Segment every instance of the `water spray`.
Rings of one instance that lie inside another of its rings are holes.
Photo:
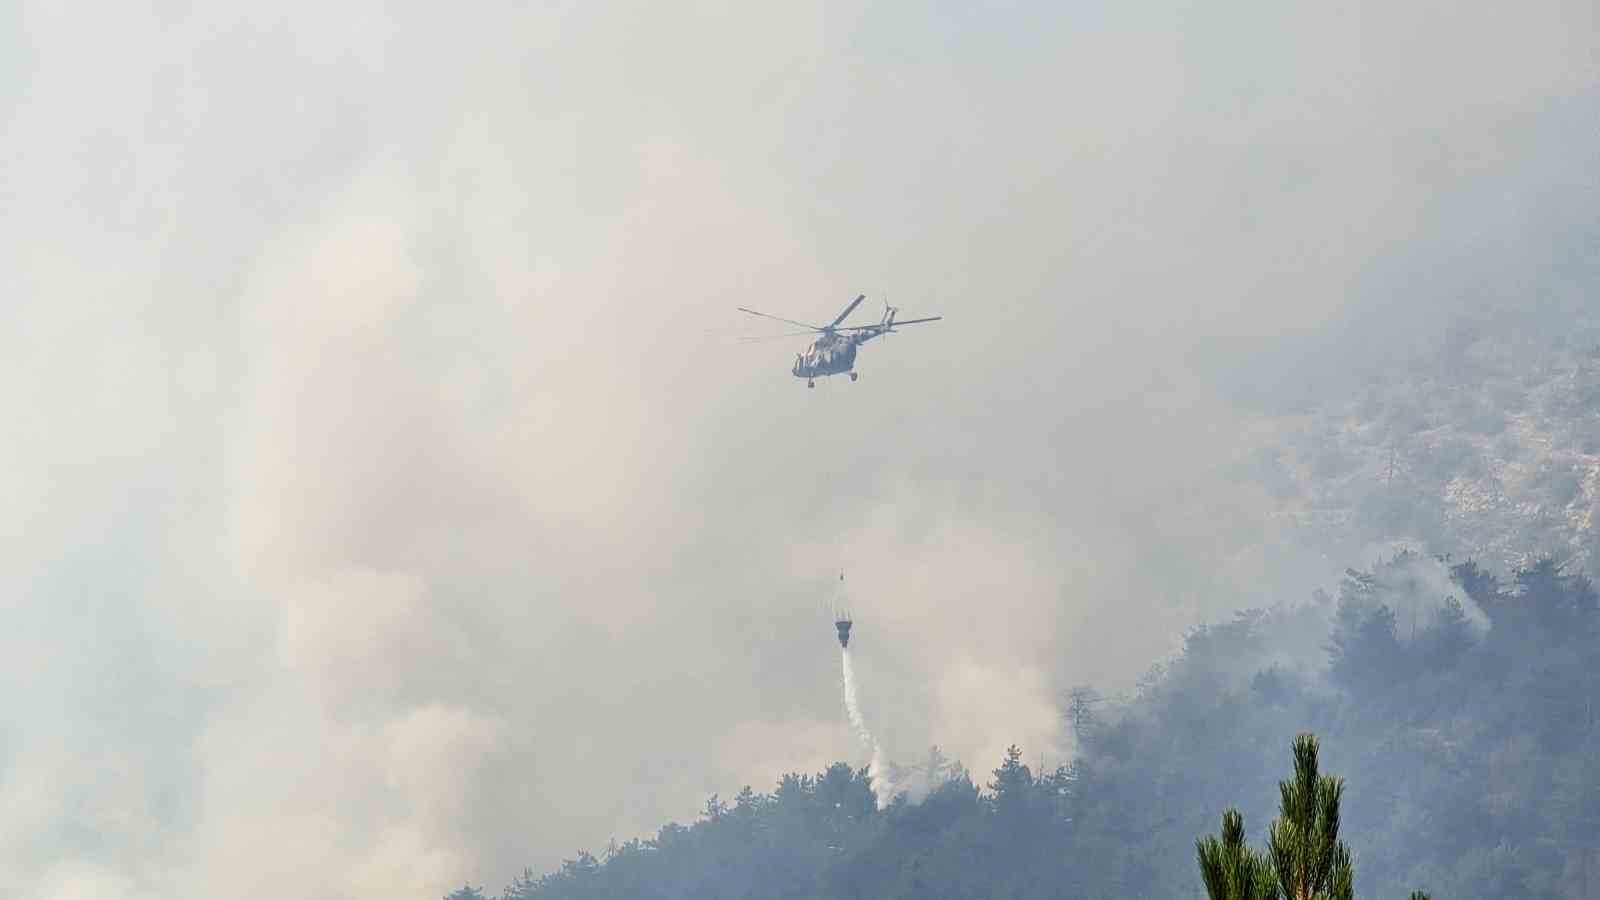
[[[889,805],[897,791],[889,776],[881,747],[869,730],[861,713],[849,650],[846,646],[841,650],[845,705],[851,724],[858,738],[871,754],[867,772],[868,783],[876,802],[877,809],[882,810]]]

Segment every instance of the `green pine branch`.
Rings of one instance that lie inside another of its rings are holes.
[[[1196,841],[1197,858],[1209,900],[1353,900],[1353,864],[1349,848],[1339,837],[1343,780],[1319,773],[1318,740],[1311,734],[1300,734],[1293,742],[1294,777],[1280,783],[1280,814],[1269,826],[1267,851],[1260,855],[1245,845],[1242,815],[1232,808],[1223,813],[1221,837],[1207,836]],[[1431,900],[1427,894],[1415,890],[1409,900]]]

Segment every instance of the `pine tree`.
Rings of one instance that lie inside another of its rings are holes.
[[[502,900],[532,900],[539,889],[541,879],[536,878],[531,867],[525,867],[521,873],[502,891]],[[452,900],[448,896],[445,900]]]
[[[1269,826],[1268,851],[1259,855],[1245,846],[1242,816],[1232,808],[1223,814],[1221,840],[1211,836],[1196,841],[1197,853],[1203,883],[1211,900],[1353,900],[1353,867],[1348,845],[1339,840],[1340,807],[1343,791],[1343,780],[1319,773],[1317,739],[1311,734],[1300,734],[1293,743],[1294,778],[1280,782],[1280,815]],[[1431,900],[1427,894],[1414,890],[1409,900]]]
[[[1221,840],[1212,835],[1196,841],[1197,854],[1204,884],[1210,900],[1275,900],[1277,895],[1273,869],[1268,860],[1245,846],[1243,818],[1237,810],[1229,809],[1222,816]]]
[[[998,810],[1019,808],[1028,798],[1034,783],[1032,771],[1022,762],[1022,750],[1013,744],[1006,750],[1006,757],[1001,766],[993,771],[994,779],[987,785],[991,792],[993,806]]]
[[[1268,855],[1277,876],[1278,886],[1286,900],[1350,900],[1353,896],[1353,871],[1348,847],[1338,839],[1343,780],[1318,774],[1318,742],[1312,734],[1303,734],[1294,739],[1293,750],[1295,773],[1293,779],[1280,782],[1280,816],[1269,826]]]

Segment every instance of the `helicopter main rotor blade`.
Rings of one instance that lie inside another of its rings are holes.
[[[742,307],[737,307],[738,310],[757,316],[772,319],[792,325],[808,329],[814,332],[823,331],[826,329],[812,325],[760,312]]]
[[[763,342],[782,339],[786,340],[798,336],[808,336],[814,333],[814,331],[798,331],[774,335],[764,336],[752,336],[742,337],[738,339],[738,343],[752,343]]]
[[[853,300],[830,324],[827,328],[836,328],[845,318],[849,316],[858,305],[866,298],[863,293]]]
[[[902,325],[923,323],[941,320],[943,316],[936,316],[909,320],[896,320],[891,325],[879,324],[863,326],[854,326],[838,329],[840,331],[890,331]]]

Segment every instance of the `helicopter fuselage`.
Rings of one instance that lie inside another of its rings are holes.
[[[856,357],[858,340],[852,335],[831,333],[821,336],[796,357],[792,372],[795,377],[809,379],[822,376],[848,373],[853,369]]]

